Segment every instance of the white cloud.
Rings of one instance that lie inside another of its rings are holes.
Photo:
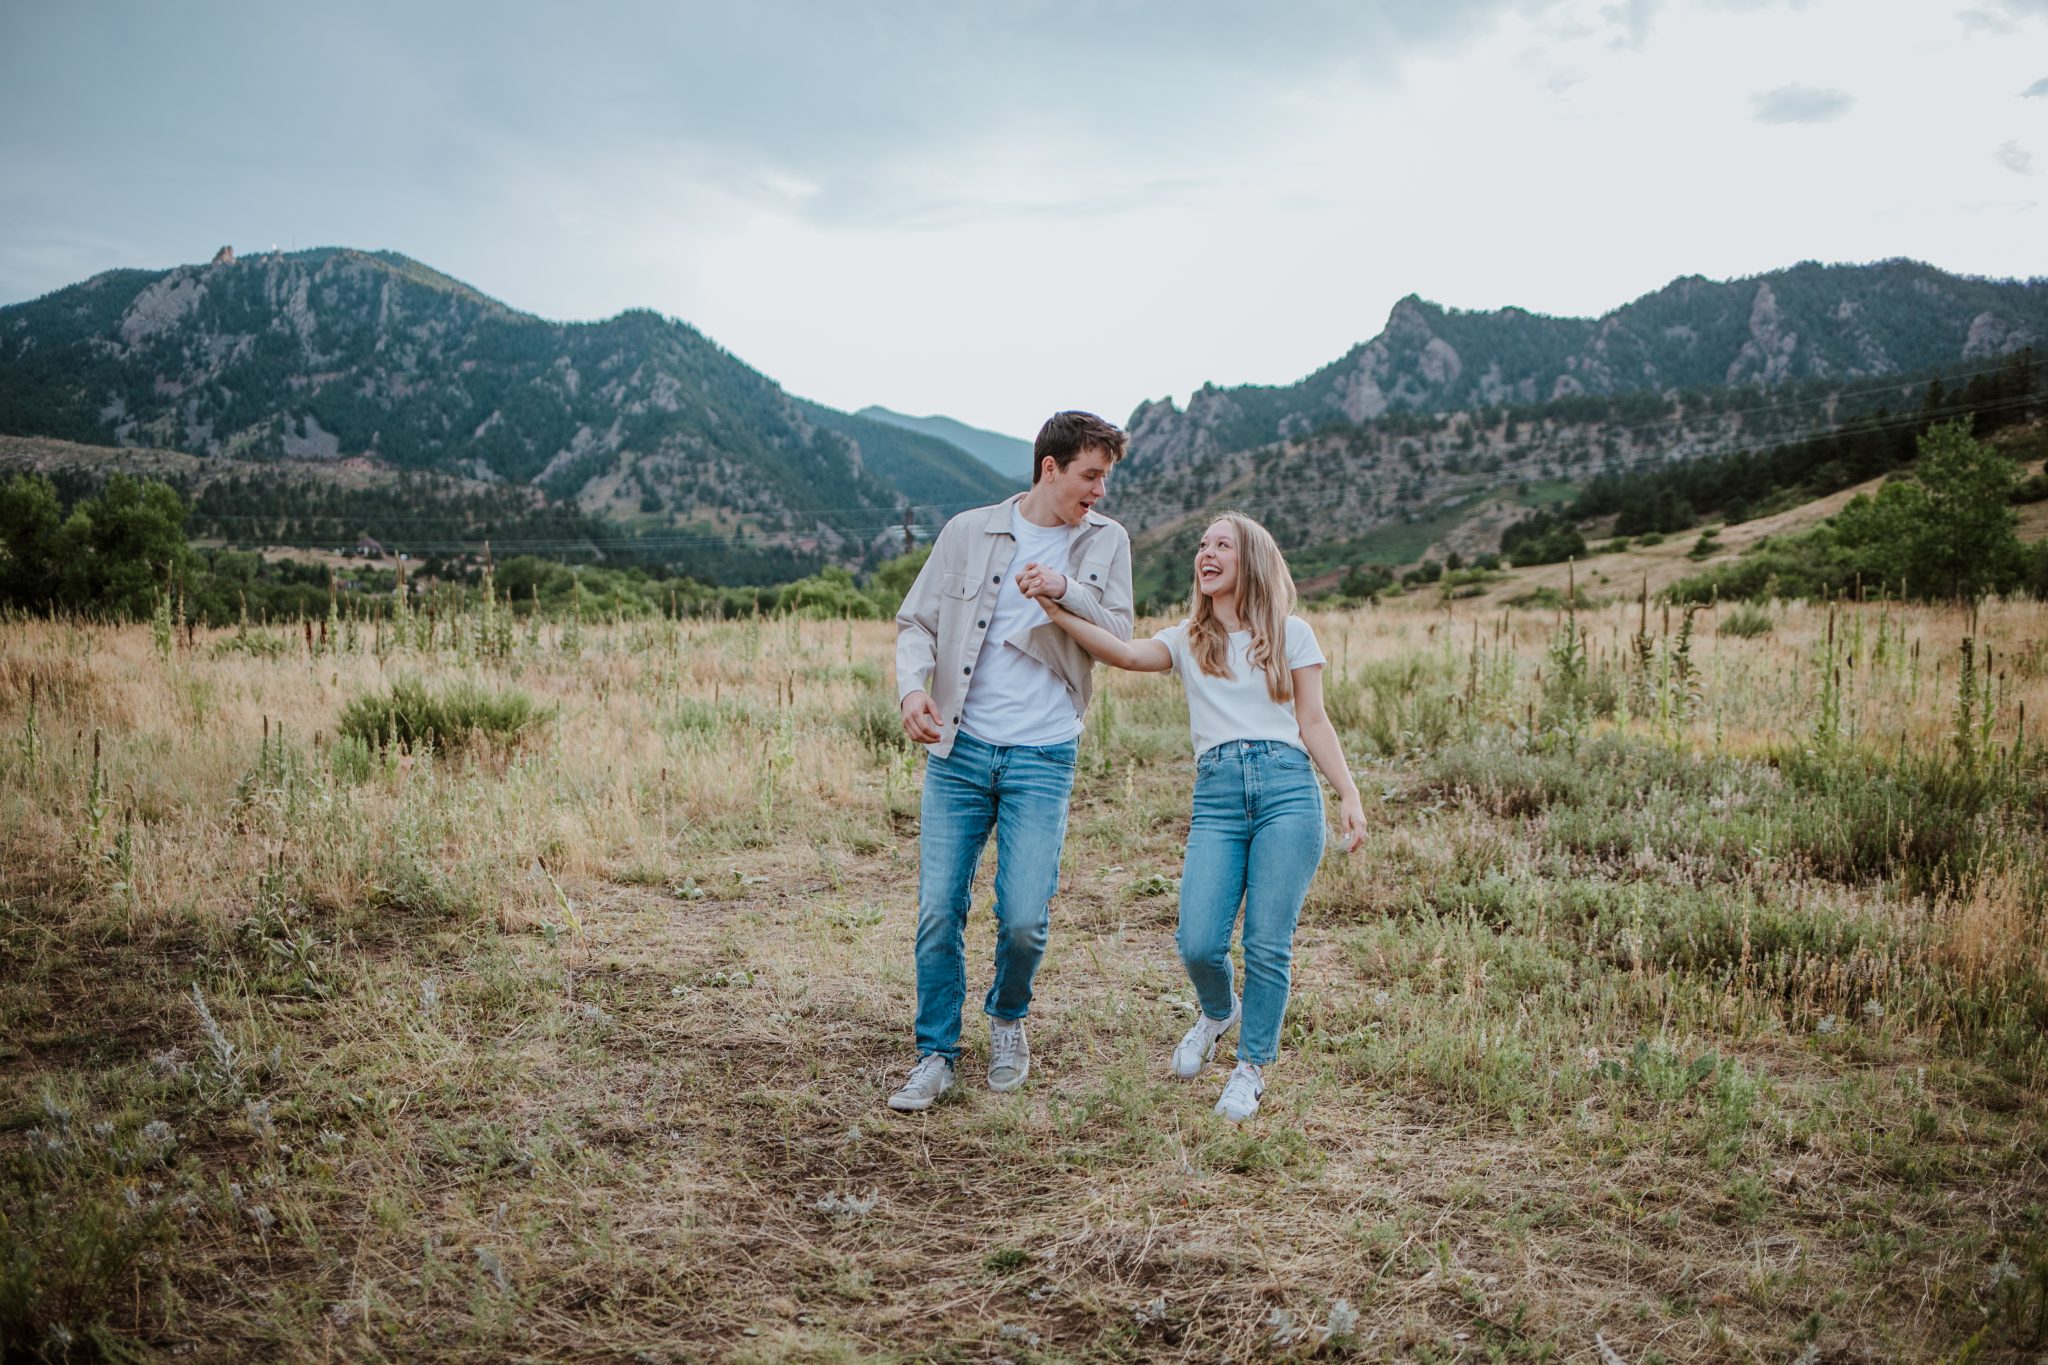
[[[1994,155],[1998,163],[2009,171],[2025,176],[2033,174],[2033,164],[2032,153],[2014,141],[2009,140],[2002,144]]]
[[[1652,19],[1663,0],[1621,0],[1621,3],[1604,6],[1600,12],[1602,19],[1624,30],[1622,35],[1614,39],[1614,46],[1640,51],[1647,40]]]
[[[2020,93],[2022,97],[2031,97],[2048,96],[2048,77],[2044,77],[2032,83],[2032,84]]]
[[[1957,18],[1966,32],[2000,37],[2009,35],[2017,30],[2017,24],[2009,15],[1987,7],[1976,7],[1958,12]]]
[[[1795,84],[1781,87],[1753,96],[1751,101],[1754,118],[1764,124],[1812,124],[1829,122],[1844,115],[1854,105],[1854,98],[1840,89],[1814,88]]]

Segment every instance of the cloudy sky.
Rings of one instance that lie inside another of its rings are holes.
[[[1290,382],[1376,333],[1394,301],[1411,291],[1449,306],[1596,315],[1685,273],[1735,277],[1795,263],[1912,256],[1961,273],[2048,275],[2048,0],[912,0],[713,3],[190,3],[0,0],[0,304],[30,298],[107,268],[205,261],[217,247],[345,245],[400,250],[537,315],[582,321],[641,305],[687,320],[793,391],[834,405],[944,414],[1027,437],[1049,410],[1080,405],[1121,420],[1140,401],[1215,383]]]

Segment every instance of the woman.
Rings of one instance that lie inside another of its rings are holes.
[[[1209,526],[1195,554],[1193,609],[1189,619],[1148,639],[1126,642],[1062,609],[1048,594],[1057,578],[1031,563],[1019,574],[1018,585],[1097,660],[1131,671],[1177,673],[1187,695],[1198,772],[1181,889],[1178,946],[1203,1012],[1174,1050],[1171,1069],[1178,1078],[1197,1078],[1224,1033],[1241,1022],[1236,1063],[1215,1110],[1233,1123],[1255,1114],[1275,1055],[1290,983],[1292,941],[1300,909],[1324,848],[1324,805],[1310,757],[1339,795],[1346,850],[1356,851],[1365,830],[1362,802],[1323,704],[1321,654],[1309,624],[1290,613],[1296,594],[1284,558],[1267,530],[1242,514],[1228,513]],[[1233,989],[1229,947],[1242,905],[1245,977],[1242,1001]]]

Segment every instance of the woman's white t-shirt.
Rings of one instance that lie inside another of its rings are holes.
[[[1228,662],[1231,674],[1227,679],[1203,672],[1191,652],[1186,621],[1151,636],[1168,648],[1173,671],[1182,682],[1188,702],[1193,749],[1197,755],[1226,740],[1277,740],[1305,750],[1292,702],[1275,702],[1268,691],[1265,672],[1249,660],[1250,631],[1231,632],[1228,641]],[[1285,658],[1289,670],[1326,664],[1310,625],[1296,615],[1286,621]]]

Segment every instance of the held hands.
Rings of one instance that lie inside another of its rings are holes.
[[[1016,577],[1016,582],[1023,595],[1038,601],[1048,611],[1057,608],[1059,598],[1063,597],[1068,586],[1065,575],[1034,562],[1028,562]]]
[[[927,692],[920,690],[906,695],[901,701],[900,710],[903,727],[907,736],[916,743],[929,744],[937,742],[942,735],[942,719],[931,697]]]

